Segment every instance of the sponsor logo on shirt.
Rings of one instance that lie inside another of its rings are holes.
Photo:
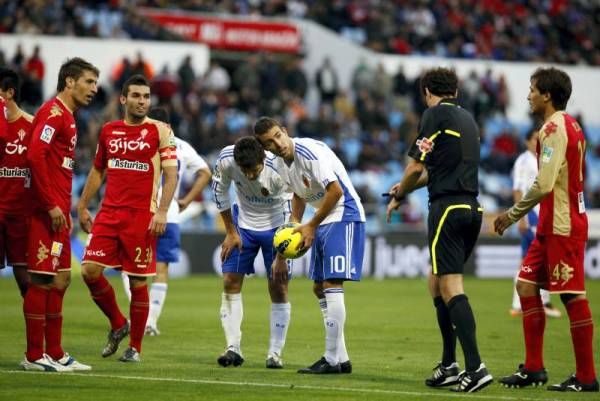
[[[40,135],[40,139],[48,144],[50,144],[55,131],[55,128],[48,125],[45,125],[42,130]]]
[[[321,192],[314,194],[308,194],[303,198],[308,202],[314,202],[319,200],[324,197],[325,193],[321,191]]]
[[[5,149],[6,154],[10,154],[11,155],[16,154],[20,155],[27,151],[27,146],[18,143],[19,141],[18,139],[13,142],[10,142],[6,144]]]
[[[30,176],[30,170],[27,168],[19,168],[17,167],[13,168],[4,167],[0,168],[0,178],[29,178]]]
[[[133,140],[129,140],[124,138],[114,138],[116,139],[111,139],[108,144],[109,146],[108,152],[115,154],[116,153],[127,154],[127,152],[143,151],[144,150],[150,148],[150,144],[143,141],[143,139],[141,138]]]
[[[38,265],[48,258],[50,250],[43,244],[41,240],[40,239],[37,254],[37,261],[36,265]]]
[[[61,108],[57,105],[55,105],[57,104],[53,105],[50,111],[50,118],[54,117],[61,116],[63,112]]]
[[[63,160],[62,167],[68,169],[68,170],[72,170],[74,167],[75,163],[73,159],[69,157],[64,157]]]
[[[109,159],[108,164],[108,168],[117,169],[121,169],[137,171],[146,172],[150,170],[150,167],[148,163],[138,161],[126,160],[114,158],[113,159]]]

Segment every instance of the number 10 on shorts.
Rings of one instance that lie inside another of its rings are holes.
[[[346,270],[346,257],[343,255],[338,255],[334,256],[330,256],[330,269],[331,273],[344,273]]]

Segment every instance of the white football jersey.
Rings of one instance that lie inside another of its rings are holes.
[[[177,202],[179,196],[182,178],[185,173],[195,175],[199,170],[208,168],[208,165],[205,161],[195,150],[189,143],[175,136],[175,138],[177,157],[178,180],[174,196],[167,213],[167,223],[179,223],[179,206]],[[162,195],[162,185],[160,195]]]
[[[513,190],[519,190],[524,196],[532,186],[538,174],[538,163],[536,155],[527,150],[519,155],[514,164],[512,173],[513,183]],[[532,210],[537,215],[539,215],[539,203]]]
[[[231,202],[229,192],[231,182],[233,182],[237,199],[239,213],[238,218],[238,227],[245,229],[263,231],[281,226],[289,218],[292,194],[274,167],[272,160],[274,156],[268,152],[264,163],[264,167],[257,179],[252,181],[248,180],[234,159],[234,146],[230,145],[224,148],[220,153],[214,169],[212,186],[215,202],[220,212],[231,208]]]
[[[325,188],[330,182],[338,181],[343,191],[342,195],[334,208],[321,224],[326,224],[343,221],[365,222],[365,213],[360,199],[342,163],[333,151],[323,142],[307,138],[292,138],[294,145],[294,161],[289,167],[282,157],[275,157],[272,164],[293,192],[316,209],[320,207],[325,195]]]

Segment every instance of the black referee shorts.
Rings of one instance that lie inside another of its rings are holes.
[[[437,275],[452,274],[463,274],[464,264],[469,257],[476,243],[482,225],[482,209],[476,199],[470,196],[447,196],[435,200],[430,203],[428,221],[428,238],[433,274]]]

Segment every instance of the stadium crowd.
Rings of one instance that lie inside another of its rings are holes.
[[[201,75],[188,57],[182,61],[176,71],[152,63],[139,53],[123,59],[110,73],[112,85],[100,88],[92,106],[78,114],[79,139],[75,195],[83,182],[90,165],[101,124],[119,117],[118,89],[130,75],[140,72],[152,80],[152,90],[157,102],[169,110],[175,133],[191,143],[211,164],[221,148],[250,133],[253,121],[260,115],[280,116],[293,135],[322,139],[330,145],[343,160],[365,204],[368,216],[382,216],[383,202],[379,196],[401,172],[407,147],[412,143],[423,107],[420,97],[418,80],[407,78],[401,69],[391,76],[381,65],[374,66],[361,59],[357,62],[350,83],[340,82],[334,66],[326,58],[314,76],[307,76],[300,57],[282,58],[267,53],[246,55],[241,60],[213,59],[207,71]],[[314,19],[341,32],[363,31],[364,43],[378,50],[417,54],[433,54],[451,57],[476,57],[502,59],[538,60],[598,64],[598,46],[592,39],[597,29],[589,24],[599,12],[586,2],[499,2],[488,0],[473,6],[472,1],[436,2],[431,8],[428,1],[384,2],[362,1],[272,1],[178,2],[178,7],[201,11],[272,15],[288,15]],[[136,15],[130,6],[173,7],[168,1],[77,2],[65,0],[60,2],[25,1],[27,7],[17,7],[17,1],[8,1],[0,5],[0,32],[178,40],[174,35]],[[482,129],[482,202],[488,211],[495,211],[511,203],[510,171],[515,159],[524,148],[522,138],[533,125],[515,126],[506,119],[505,111],[510,101],[505,76],[494,76],[490,70],[483,75],[473,72],[460,78],[460,102],[474,114]],[[22,104],[31,113],[50,94],[42,94],[41,83],[44,71],[43,48],[26,56],[21,49],[0,48],[0,65],[8,65],[21,73],[25,87]],[[426,201],[422,193],[401,212],[400,222],[421,224]],[[590,180],[589,200],[593,208],[600,206],[600,181]],[[320,99],[316,114],[309,111],[305,101],[308,91],[315,87]],[[558,27],[556,35],[545,35],[543,29],[548,23]],[[506,24],[507,12],[514,12],[519,16],[514,23]],[[598,148],[589,155],[592,165],[598,164]],[[560,29],[562,19],[581,22]],[[512,35],[527,39],[514,46]],[[406,49],[401,52],[398,42],[406,41]],[[518,29],[525,25],[530,32],[526,35]],[[507,40],[514,51],[504,51]],[[543,42],[528,43],[539,37],[544,38]],[[438,27],[433,31],[427,20]],[[390,25],[395,29],[382,34]],[[463,10],[470,9],[468,18]]]

